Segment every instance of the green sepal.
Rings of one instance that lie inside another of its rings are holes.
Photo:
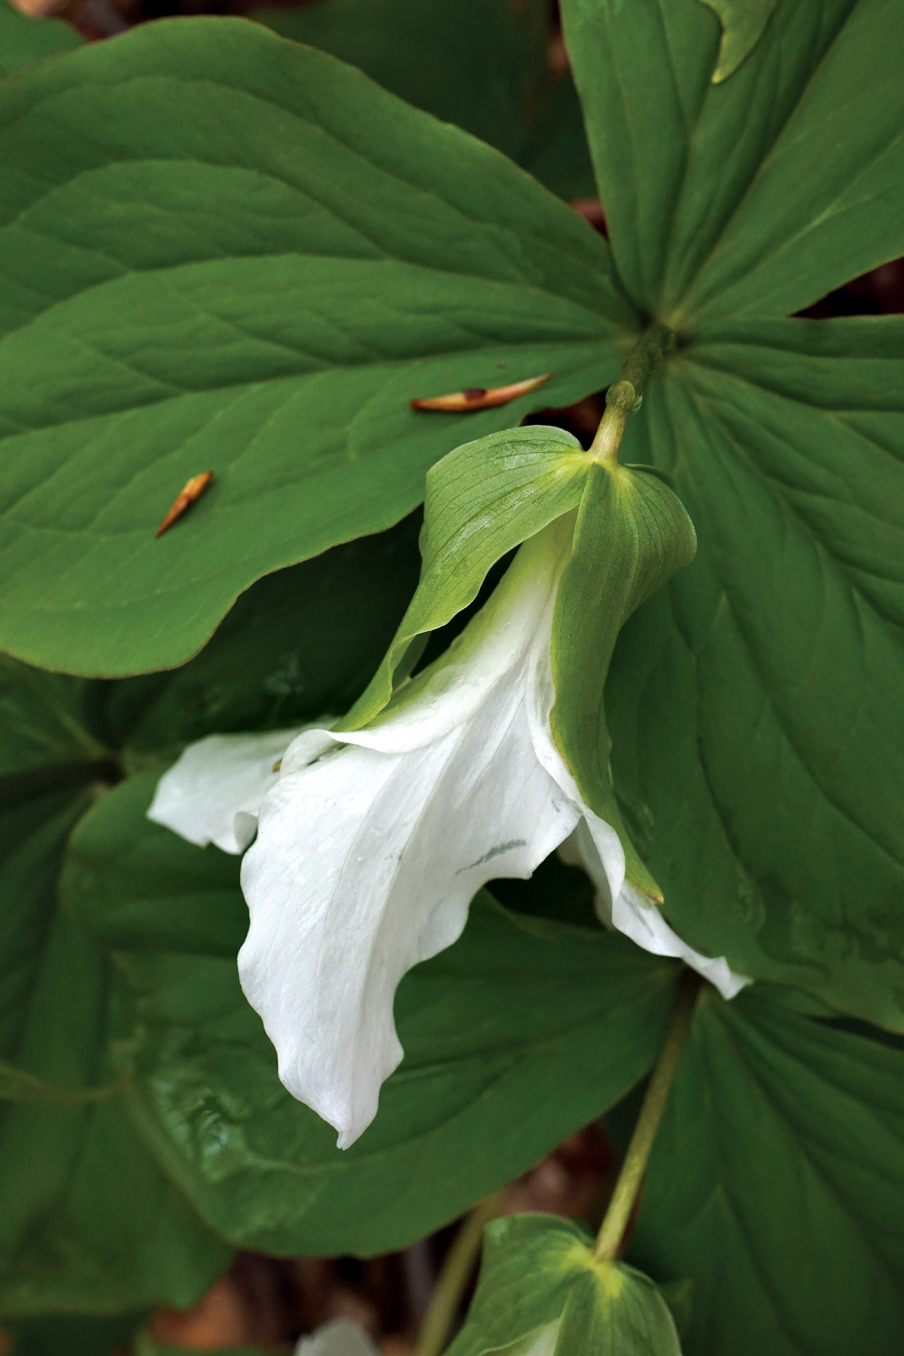
[[[663,894],[634,849],[622,823],[609,769],[610,741],[604,709],[604,689],[613,649],[622,625],[632,613],[696,553],[696,536],[689,516],[666,482],[643,467],[626,467],[617,463],[595,464],[589,473],[577,518],[572,556],[560,583],[552,627],[551,658],[556,700],[550,717],[553,736],[572,773],[586,805],[617,831],[624,848],[628,883],[659,903]]]
[[[465,1327],[449,1350],[448,1356],[482,1356],[490,1352],[508,1356],[569,1356],[592,1352],[594,1356],[680,1356],[680,1348],[672,1314],[659,1290],[644,1274],[621,1263],[598,1263],[587,1236],[576,1223],[546,1215],[523,1214],[499,1218],[487,1226],[480,1280]]]
[[[779,0],[701,0],[716,13],[722,27],[722,34],[716,68],[711,81],[717,84],[725,80],[737,70],[757,45]]]
[[[388,704],[394,688],[408,677],[419,656],[418,639],[447,623],[474,600],[489,570],[504,555],[579,504],[591,461],[576,438],[559,428],[531,426],[498,432],[454,449],[427,473],[424,526],[420,544],[423,560],[420,582],[381,665],[363,695],[336,729],[357,730],[372,720]]]

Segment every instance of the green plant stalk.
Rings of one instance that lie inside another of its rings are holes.
[[[597,1264],[611,1264],[615,1262],[645,1171],[689,1029],[694,1007],[703,981],[700,976],[686,970],[680,981],[675,1005],[662,1049],[652,1074],[639,1116],[610,1202],[595,1243],[594,1256]]]
[[[443,1266],[420,1333],[414,1356],[438,1356],[443,1351],[462,1296],[479,1253],[486,1224],[502,1212],[506,1193],[504,1188],[479,1203],[468,1216],[455,1238]]]
[[[673,346],[674,334],[667,326],[656,323],[641,336],[623,365],[620,379],[609,388],[606,395],[606,410],[590,449],[595,460],[602,463],[616,462],[628,420],[640,400],[645,380],[662,362],[665,355]]]

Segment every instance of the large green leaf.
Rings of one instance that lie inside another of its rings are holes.
[[[659,1280],[693,1280],[690,1329],[684,1342],[685,1356],[840,1356],[898,1356],[904,1327],[904,1051],[836,1030],[790,1011],[765,989],[754,988],[726,1005],[711,988],[703,992],[651,1159],[628,1257]]]
[[[592,196],[596,192],[579,102],[569,71],[554,84],[547,61],[548,7],[542,0],[513,4],[506,0],[322,0],[316,5],[254,10],[250,16],[283,36],[322,49],[358,67],[385,88],[410,103],[485,140],[527,168],[541,182],[566,199]]]
[[[81,45],[82,39],[69,25],[60,20],[35,18],[22,13],[6,0],[0,0],[0,80],[13,74],[20,69],[46,57],[70,50]]]
[[[109,1035],[125,1017],[109,964],[80,927],[58,912],[54,885],[66,839],[75,821],[116,772],[80,721],[87,684],[31,671],[6,659],[2,669],[0,756],[0,1051],[4,1082],[0,1095],[0,1312],[19,1315],[63,1309],[79,1312],[113,1312],[161,1302],[192,1303],[228,1261],[228,1249],[211,1235],[179,1192],[164,1178],[127,1120],[106,1054]]]
[[[528,0],[515,6],[507,0],[323,0],[316,4],[292,8],[254,10],[250,15],[282,36],[321,49],[363,70],[370,78],[409,103],[467,131],[494,146],[513,159],[520,160],[528,137],[531,118],[551,82],[547,62],[547,6],[544,0]]]
[[[335,1149],[335,1132],[287,1094],[277,1080],[275,1054],[238,984],[234,955],[247,927],[236,859],[189,844],[143,817],[154,783],[146,777],[121,784],[83,821],[72,841],[62,886],[67,903],[113,953],[138,998],[137,1024],[122,1060],[137,1076],[127,1095],[131,1113],[166,1168],[212,1225],[235,1242],[274,1252],[378,1252],[406,1244],[459,1214],[477,1199],[524,1170],[568,1134],[612,1104],[650,1066],[669,1013],[676,967],[639,951],[619,936],[508,914],[485,896],[476,901],[468,927],[457,945],[406,976],[399,990],[395,1014],[407,1058],[384,1087],[377,1121],[348,1152]]]
[[[766,321],[723,327],[650,388],[643,413],[628,428],[635,452],[671,473],[700,535],[697,560],[629,622],[614,658],[606,705],[614,737],[614,771],[639,849],[665,891],[667,914],[682,937],[745,973],[801,985],[844,1010],[902,1030],[904,979],[904,829],[900,813],[901,768],[904,764],[904,529],[904,381],[904,321],[851,319],[826,322]]]
[[[99,734],[114,747],[125,747],[124,760],[134,769],[146,759],[173,760],[177,745],[215,733],[288,728],[345,711],[367,685],[417,584],[420,560],[417,547],[419,515],[413,515],[390,531],[339,546],[319,557],[263,578],[241,596],[200,654],[180,669],[95,685],[94,718]]]
[[[676,329],[696,331],[703,323],[744,313],[783,315],[803,308],[848,279],[904,253],[904,82],[900,78],[900,55],[904,41],[904,9],[897,0],[780,0],[753,51],[729,80],[712,84],[721,34],[717,16],[697,0],[562,0],[565,30],[587,119],[587,129],[618,268],[636,303]]]
[[[115,674],[175,664],[196,650],[241,590],[263,574],[394,522],[420,501],[427,467],[461,441],[515,422],[538,404],[564,404],[613,378],[630,309],[611,281],[606,243],[570,210],[492,149],[404,104],[330,56],[284,41],[247,21],[208,19],[153,24],[34,69],[0,90],[0,262],[3,296],[0,312],[0,434],[4,442],[3,561],[0,644],[31,661],[82,672]],[[540,394],[464,417],[411,411],[410,399],[530,377],[555,372]],[[215,481],[186,517],[157,540],[154,529],[188,478],[208,468]]]

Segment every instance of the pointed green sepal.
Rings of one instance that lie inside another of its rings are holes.
[[[721,83],[734,73],[748,57],[758,43],[779,0],[701,0],[716,13],[722,27],[722,34],[716,68],[712,77],[713,83]]]
[[[604,688],[613,649],[621,627],[634,610],[678,570],[693,560],[697,540],[690,518],[669,485],[650,469],[609,462],[593,466],[587,479],[578,514],[573,553],[560,584],[552,628],[551,661],[557,699],[551,715],[552,735],[572,772],[585,803],[619,833],[626,856],[626,876],[630,884],[656,902],[662,902],[662,893],[641,861],[624,828],[609,773],[610,740],[604,711]]]
[[[597,1263],[590,1240],[575,1223],[547,1215],[522,1215],[502,1217],[487,1226],[479,1285],[465,1326],[449,1350],[449,1356],[575,1356],[680,1356],[680,1345],[672,1316],[660,1291],[645,1275],[621,1263]]]
[[[557,428],[530,426],[499,432],[456,448],[427,473],[424,528],[421,536],[422,569],[419,585],[387,652],[369,687],[336,729],[353,731],[367,724],[386,706],[394,689],[409,676],[421,652],[426,634],[443,626],[475,599],[489,570],[505,554],[578,505],[592,460],[573,436]]]

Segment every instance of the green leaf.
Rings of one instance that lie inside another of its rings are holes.
[[[537,425],[493,434],[455,449],[428,471],[421,547],[423,559],[420,583],[380,667],[357,704],[337,728],[356,729],[373,719],[388,703],[395,683],[408,675],[421,650],[415,648],[418,637],[442,627],[475,599],[491,567],[515,547],[579,504],[591,461],[576,438],[562,430]]]
[[[554,88],[543,101],[532,126],[529,139],[520,161],[536,179],[567,200],[597,197],[597,188],[585,132],[583,113],[571,73],[568,69]]]
[[[250,16],[287,38],[316,47],[359,68],[380,85],[411,104],[488,142],[515,160],[520,160],[528,134],[529,118],[550,83],[547,61],[547,8],[542,0],[529,0],[516,6],[503,0],[342,0],[323,0],[319,4],[289,9],[258,9]]]
[[[585,1232],[575,1223],[545,1215],[523,1214],[496,1219],[487,1226],[479,1284],[464,1328],[449,1350],[449,1356],[482,1356],[503,1352],[513,1356],[567,1356],[593,1351],[594,1356],[681,1356],[677,1335],[668,1307],[654,1284],[645,1275],[623,1264],[597,1263]]]
[[[904,8],[895,0],[781,0],[758,42],[731,79],[713,85],[721,29],[714,13],[698,0],[562,0],[565,32],[587,121],[587,131],[618,270],[636,304],[680,332],[694,333],[704,324],[742,314],[783,315],[800,310],[849,279],[904,253],[904,83],[900,79],[900,53],[904,39]]]
[[[552,626],[551,659],[556,698],[551,714],[552,733],[574,776],[585,803],[618,831],[625,850],[628,881],[660,903],[662,894],[625,833],[609,773],[610,740],[604,708],[604,684],[620,627],[634,610],[695,555],[696,543],[694,528],[679,500],[666,483],[646,468],[624,467],[617,462],[591,466],[578,513],[573,552],[559,586]]]
[[[685,940],[747,974],[801,986],[833,1006],[899,1030],[904,1028],[904,931],[900,906],[904,877],[904,834],[900,813],[900,769],[904,761],[904,568],[904,466],[900,452],[904,430],[904,320],[741,322],[714,332],[648,390],[643,413],[628,426],[633,452],[672,474],[699,533],[698,558],[628,624],[616,649],[606,699],[611,729],[617,731],[612,764],[632,837],[665,891],[669,920]]]
[[[795,1014],[773,1001],[767,988],[755,987],[727,1004],[711,988],[703,991],[653,1152],[629,1252],[632,1262],[660,1280],[692,1277],[694,1298],[685,1356],[850,1356],[898,1356],[904,1316],[904,1053]]]
[[[180,1194],[162,1176],[125,1118],[106,1053],[109,1036],[121,1018],[122,995],[114,989],[109,965],[79,927],[56,909],[56,875],[70,829],[110,777],[111,761],[84,728],[81,704],[89,684],[32,671],[3,659],[0,699],[0,862],[0,1087],[0,1312],[18,1316],[65,1308],[74,1312],[111,1312],[159,1303],[191,1304],[228,1261],[228,1250],[208,1232]]]
[[[136,1313],[105,1317],[78,1317],[70,1315],[53,1315],[19,1322],[12,1325],[14,1356],[79,1356],[110,1356],[129,1343],[144,1314]]]
[[[95,700],[97,727],[112,746],[126,746],[124,761],[134,768],[151,759],[171,762],[181,744],[215,733],[288,728],[346,710],[367,685],[417,584],[419,558],[417,544],[418,514],[388,532],[347,543],[315,559],[265,577],[242,595],[199,655],[180,669],[101,684]]]
[[[61,20],[46,18],[35,18],[22,13],[6,0],[0,0],[0,80],[7,78],[22,68],[42,59],[70,50],[82,44],[82,39],[70,26]]]
[[[631,310],[611,280],[607,246],[583,221],[495,151],[405,105],[332,57],[281,40],[247,21],[206,18],[152,24],[34,69],[0,90],[0,164],[7,214],[1,242],[0,435],[4,441],[3,574],[0,644],[47,667],[114,675],[177,664],[197,649],[240,592],[259,576],[395,522],[419,502],[428,466],[463,440],[512,424],[541,403],[565,404],[612,379]],[[410,410],[410,399],[533,377],[554,371],[542,393],[463,417]],[[215,480],[187,515],[158,540],[154,530],[188,478],[209,468]]]
[[[252,11],[250,16],[285,37],[317,47],[359,68],[383,87],[417,107],[478,136],[524,166],[547,187],[566,199],[596,195],[579,101],[569,72],[554,85],[547,60],[548,22],[547,6],[539,0],[513,5],[507,0],[394,0],[322,0],[317,5]]]
[[[136,1079],[126,1095],[132,1115],[161,1162],[212,1226],[237,1243],[277,1253],[372,1253],[396,1248],[428,1233],[522,1171],[619,1097],[651,1066],[670,1012],[676,968],[614,935],[508,914],[485,896],[477,897],[466,932],[457,944],[404,978],[396,998],[396,1021],[407,1058],[383,1089],[378,1119],[349,1151],[336,1150],[334,1132],[284,1090],[277,1079],[275,1053],[239,988],[234,957],[247,925],[235,858],[193,846],[144,818],[154,781],[145,777],[124,783],[102,801],[73,836],[61,888],[69,906],[111,950],[138,999],[137,1026],[121,1057]]]
[[[78,1313],[110,1313],[160,1302],[184,1306],[195,1301],[228,1262],[229,1250],[206,1229],[177,1189],[163,1177],[126,1118],[120,1097],[109,1097],[89,1106],[11,1105],[0,1116],[0,1308],[7,1314],[24,1315],[63,1309]],[[29,997],[24,1034],[16,1052],[21,1065],[41,1079],[71,1087],[110,1081],[103,1051],[120,1022],[121,999],[111,987],[107,963],[74,924],[58,915],[44,944],[39,976]]]
[[[712,78],[714,83],[719,83],[734,73],[757,44],[779,0],[701,0],[717,14],[722,28],[722,33],[717,66]]]

